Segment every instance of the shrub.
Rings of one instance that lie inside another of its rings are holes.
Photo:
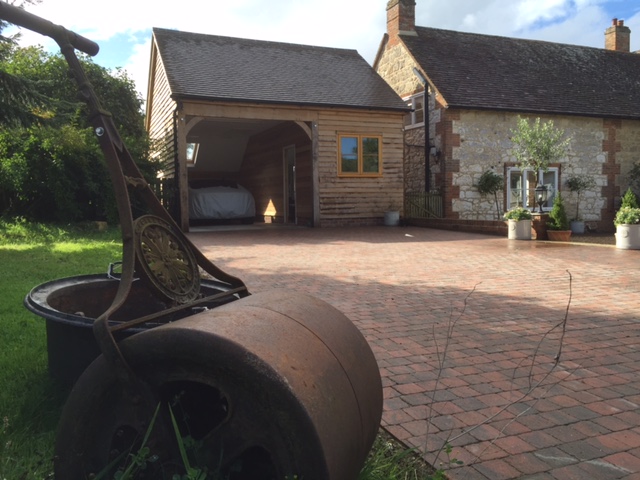
[[[532,216],[531,212],[523,207],[516,207],[504,213],[503,219],[507,220],[531,220]]]
[[[555,197],[552,209],[549,215],[549,221],[547,224],[547,228],[551,230],[570,230],[570,225],[568,220],[561,193],[562,192],[558,191]]]
[[[627,206],[622,206],[618,211],[614,219],[614,225],[616,226],[620,225],[635,224],[640,224],[640,208],[635,208]]]

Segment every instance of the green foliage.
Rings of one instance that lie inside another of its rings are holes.
[[[622,225],[640,224],[640,208],[625,207],[621,207],[616,214],[614,221],[614,226]]]
[[[523,207],[518,206],[513,208],[506,212],[503,217],[506,220],[531,220],[532,216],[531,212],[527,209]]]
[[[492,170],[486,170],[481,176],[478,182],[477,186],[478,190],[482,195],[493,194],[502,191],[504,185],[504,181],[503,177],[497,174]]]
[[[570,191],[576,193],[576,212],[574,220],[580,220],[579,210],[581,198],[582,194],[586,191],[596,186],[595,180],[592,176],[584,174],[579,175],[573,175],[567,178],[566,185]]]
[[[519,169],[532,169],[536,177],[536,185],[538,181],[538,171],[547,172],[551,163],[556,163],[565,156],[570,143],[570,138],[564,138],[564,131],[555,127],[552,119],[542,124],[539,116],[531,125],[526,118],[518,117],[517,128],[513,130],[511,139],[514,144],[514,154],[519,164]]]
[[[486,170],[481,176],[477,185],[478,191],[483,195],[493,195],[494,197],[496,209],[496,213],[499,218],[500,215],[500,208],[497,195],[503,190],[504,184],[504,178],[496,173],[492,170]]]
[[[116,229],[100,231],[87,225],[72,227],[60,225],[31,224],[23,220],[12,222],[0,218],[0,278],[2,282],[2,294],[0,298],[0,315],[2,323],[0,330],[0,343],[2,350],[0,359],[0,479],[42,480],[51,478],[54,439],[61,408],[67,393],[49,377],[47,369],[47,355],[45,322],[23,307],[24,296],[35,286],[55,278],[106,271],[108,264],[121,258],[120,232]]]
[[[102,154],[93,139],[92,131],[88,129],[81,130],[70,125],[58,128],[34,126],[27,129],[0,130],[0,207],[5,215],[22,216],[38,221],[57,221],[70,222],[106,219],[112,196],[112,188]]]
[[[639,207],[638,202],[637,196],[635,194],[629,187],[622,198],[621,208],[622,207],[637,208]]]
[[[17,44],[20,34],[8,36],[2,34],[7,24],[0,20],[0,126],[28,126],[39,120],[38,112],[47,101],[38,92],[37,85],[38,81],[22,78],[7,71],[7,63],[18,48]],[[18,6],[37,3],[37,0],[25,0],[17,2],[9,2],[14,5]]]
[[[635,162],[630,170],[626,176],[630,186],[633,188],[634,192],[640,193],[640,162]]]
[[[553,207],[549,215],[549,221],[547,224],[547,228],[551,230],[569,230],[570,226],[565,209],[563,199],[560,191],[558,191],[554,199]]]
[[[382,430],[376,438],[372,449],[357,479],[358,480],[445,480],[444,471],[431,469],[420,457],[416,450],[406,448]]]
[[[0,60],[0,80],[8,78],[28,84],[30,97],[35,103],[27,107],[13,98],[6,101],[38,121],[19,121],[5,122],[6,128],[0,132],[0,214],[25,217],[40,221],[74,221],[114,219],[116,210],[109,176],[104,163],[104,157],[89,121],[88,106],[78,100],[78,87],[69,74],[69,68],[62,54],[48,54],[40,47],[14,48]],[[157,166],[149,160],[149,140],[144,128],[142,101],[132,81],[123,70],[110,71],[94,63],[89,57],[79,54],[79,60],[100,101],[113,115],[114,122],[131,155],[149,182],[154,182]]]
[[[629,187],[622,199],[621,207],[616,214],[614,221],[615,226],[626,224],[636,224],[640,223],[640,209],[637,197]]]

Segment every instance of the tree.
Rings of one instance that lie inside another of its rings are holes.
[[[493,195],[495,203],[497,218],[500,218],[500,208],[497,194],[503,190],[504,185],[504,181],[503,177],[497,174],[492,170],[486,170],[481,176],[478,182],[477,187],[481,195]]]
[[[570,143],[570,138],[564,138],[564,131],[555,127],[552,119],[542,124],[539,116],[531,125],[526,118],[518,117],[517,129],[513,130],[511,139],[514,144],[514,154],[521,170],[531,169],[535,176],[535,184],[537,185],[539,180],[538,175],[540,170],[547,172],[551,163],[555,163],[565,156]]]
[[[47,53],[38,47],[21,48],[15,47],[2,65],[6,74],[25,82],[31,82],[35,95],[48,99],[37,111],[39,122],[29,124],[17,122],[5,126],[0,137],[0,213],[42,220],[76,221],[115,218],[115,203],[103,156],[89,122],[87,105],[78,100],[78,87],[68,74],[69,68],[62,55]],[[156,166],[148,159],[149,143],[143,121],[142,102],[131,80],[123,70],[110,71],[96,64],[87,56],[78,55],[83,67],[104,109],[111,110],[116,125],[132,157],[149,181],[155,180]]]
[[[27,126],[39,121],[38,111],[41,110],[42,105],[46,103],[46,99],[40,95],[34,85],[34,81],[12,74],[6,70],[7,63],[17,48],[17,41],[21,35],[17,34],[10,36],[2,35],[8,24],[0,19],[0,126]],[[36,0],[25,0],[19,3],[9,2],[18,6],[40,3]]]

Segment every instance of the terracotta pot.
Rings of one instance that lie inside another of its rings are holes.
[[[554,241],[558,241],[569,242],[572,232],[571,230],[547,230],[548,239]]]

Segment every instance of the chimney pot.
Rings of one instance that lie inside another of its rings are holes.
[[[610,50],[624,52],[630,52],[630,31],[629,27],[624,26],[624,20],[621,20],[614,18],[610,27],[605,30],[605,49]]]

